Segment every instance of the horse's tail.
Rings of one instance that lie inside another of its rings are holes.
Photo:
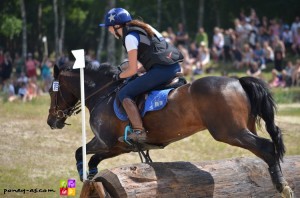
[[[276,157],[279,162],[279,160],[283,161],[283,157],[285,153],[285,147],[283,141],[281,130],[279,127],[275,125],[274,118],[276,110],[276,105],[274,100],[270,92],[267,84],[262,80],[256,78],[250,77],[243,77],[238,79],[240,83],[247,94],[250,101],[251,107],[251,114],[256,118],[258,125],[261,117],[265,122],[266,129],[268,133],[269,133],[274,144]]]

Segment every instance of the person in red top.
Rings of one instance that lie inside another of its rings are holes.
[[[37,60],[33,59],[32,55],[33,54],[29,53],[25,64],[26,66],[26,73],[29,78],[36,77],[37,77],[37,71],[36,71],[38,66],[39,66],[40,63]]]

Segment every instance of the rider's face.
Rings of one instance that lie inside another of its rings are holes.
[[[113,27],[114,26],[109,26],[108,28],[109,32],[115,36],[115,38],[119,39],[118,35],[117,36]],[[119,26],[115,26],[115,28],[116,28],[118,33],[119,33],[119,35],[122,35],[122,30],[123,29],[119,28]]]

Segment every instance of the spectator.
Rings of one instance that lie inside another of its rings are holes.
[[[294,44],[292,45],[292,49],[295,55],[296,54],[298,57],[300,54],[300,28],[298,28],[297,32],[294,36]]]
[[[199,61],[199,65],[197,65],[197,68],[201,69],[202,71],[206,69],[205,67],[207,66],[210,61],[210,55],[209,50],[207,46],[204,42],[201,42],[200,45],[199,52],[199,56],[200,60]]]
[[[233,42],[232,34],[233,30],[231,29],[227,29],[229,30],[225,30],[224,39],[223,53],[224,61],[232,60],[231,53]]]
[[[192,67],[190,63],[190,59],[188,51],[183,45],[178,45],[178,48],[180,52],[181,52],[184,57],[184,59],[182,63],[180,64],[181,66],[181,70],[184,76],[190,75],[192,70]]]
[[[265,58],[264,51],[262,48],[260,43],[258,41],[255,46],[255,48],[253,52],[253,56],[254,62],[256,62],[258,65],[261,70],[262,68],[262,70],[266,68],[265,62]]]
[[[254,56],[253,51],[250,47],[249,44],[244,44],[243,50],[242,53],[242,57],[243,57],[242,61],[240,65],[238,65],[238,69],[245,66],[247,67],[251,67],[249,66],[254,62],[253,58]]]
[[[279,39],[279,36],[275,35],[273,40],[272,47],[275,52],[279,51],[283,54],[282,55],[284,59],[286,55],[285,50],[286,52],[285,47],[285,46],[283,42]]]
[[[298,30],[300,27],[300,17],[298,16],[296,16],[294,21],[291,26],[291,30],[294,37],[298,34]]]
[[[27,90],[27,85],[25,83],[21,83],[21,85],[19,89],[18,90],[18,95],[23,102],[27,101],[26,100]]]
[[[27,91],[24,98],[25,102],[26,100],[30,101],[34,98],[36,98],[38,94],[38,87],[35,81],[35,79],[29,79],[26,89]]]
[[[257,37],[257,41],[261,43],[262,44],[265,42],[269,42],[271,41],[271,37],[270,37],[269,33],[268,33],[266,28],[262,26],[262,27],[259,28],[259,31]]]
[[[218,27],[215,27],[214,29],[213,44],[212,49],[212,53],[213,59],[217,62],[220,58],[222,56],[224,43],[224,37],[221,31]]]
[[[292,62],[293,61],[288,61],[286,66],[284,70],[285,76],[285,83],[287,87],[289,87],[293,85],[293,81],[292,76],[295,69],[295,67]]]
[[[261,70],[256,62],[252,62],[249,66],[248,70],[246,72],[248,76],[250,76],[261,79],[262,78],[262,74]]]
[[[182,46],[187,47],[188,45],[188,41],[189,37],[186,31],[185,30],[184,25],[181,23],[179,23],[178,26],[178,30],[176,34],[176,44],[179,45],[184,45]]]
[[[171,43],[172,42],[170,36],[169,38],[169,34],[165,31],[164,31],[161,33],[164,38],[165,39],[167,43]]]
[[[7,95],[7,98],[9,102],[11,102],[17,98],[15,94],[15,88],[13,82],[13,81],[14,80],[10,79],[5,82],[4,83],[3,89],[3,93]]]
[[[20,73],[24,72],[24,61],[22,57],[20,57],[19,53],[15,53],[15,58],[13,64],[13,65],[15,69],[16,76],[17,78],[22,74]]]
[[[37,76],[37,68],[38,68],[40,63],[36,60],[33,58],[31,53],[28,53],[28,55],[27,59],[25,63],[27,76],[29,78],[36,78]]]
[[[203,41],[206,45],[207,48],[208,46],[208,38],[207,34],[204,29],[203,27],[199,27],[197,34],[196,32],[195,41],[197,46],[201,46],[200,45]]]
[[[285,77],[284,64],[284,60],[282,52],[278,51],[275,54],[274,64],[274,68],[272,70],[272,78],[270,86],[272,87],[285,86],[285,80],[284,82]]]
[[[41,71],[41,75],[43,83],[43,87],[42,88],[43,92],[48,92],[48,91],[51,86],[52,79],[51,70],[50,68],[52,67],[52,62],[47,58],[49,57],[45,57],[42,63]]]
[[[196,42],[192,42],[189,47],[188,51],[189,53],[190,63],[192,66],[196,66],[194,65],[198,64],[199,60],[199,51],[195,43]]]
[[[263,43],[263,47],[265,58],[266,63],[269,63],[274,61],[274,52],[272,48],[270,47],[268,42],[266,41]]]
[[[170,27],[168,27],[167,30],[168,35],[170,39],[171,44],[175,44],[176,42],[176,36],[172,28]]]
[[[292,76],[292,85],[299,86],[300,84],[300,59],[297,59],[296,61],[296,65],[293,71]]]
[[[289,28],[289,25],[285,24],[283,30],[282,35],[281,37],[286,49],[291,49],[291,48],[293,41],[293,36],[292,32]]]
[[[58,62],[58,66],[64,65],[65,63],[69,61],[69,59],[67,55],[63,52],[62,52],[60,57],[59,58]]]
[[[9,52],[7,52],[4,54],[4,58],[1,68],[2,66],[2,78],[3,82],[7,80],[11,77],[12,69],[12,59]]]

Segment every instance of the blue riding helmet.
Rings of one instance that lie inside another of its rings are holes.
[[[99,24],[99,26],[105,26],[105,27],[117,25],[121,25],[126,23],[132,20],[131,16],[128,11],[122,8],[113,8],[106,14],[105,19],[105,24]]]

